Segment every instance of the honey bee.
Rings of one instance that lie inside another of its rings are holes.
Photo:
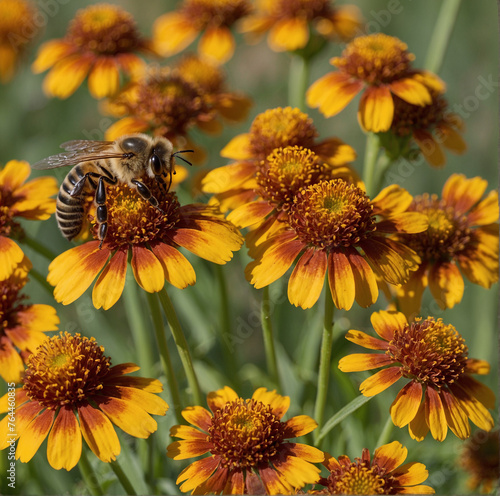
[[[33,164],[32,168],[42,170],[67,166],[73,166],[62,183],[56,200],[56,220],[63,236],[70,240],[79,234],[82,228],[84,217],[84,203],[87,195],[93,195],[96,206],[96,218],[98,225],[99,248],[101,248],[106,236],[108,226],[107,221],[106,192],[105,183],[111,184],[124,183],[136,190],[142,198],[161,211],[158,202],[149,189],[140,179],[146,175],[156,180],[164,191],[168,192],[172,182],[172,176],[175,172],[175,159],[180,153],[193,152],[193,150],[181,150],[174,153],[172,143],[164,137],[153,137],[140,133],[123,136],[114,141],[71,140],[60,145],[66,152],[51,156]],[[185,158],[177,157],[190,165]]]

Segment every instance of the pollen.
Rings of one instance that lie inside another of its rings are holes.
[[[334,179],[309,186],[298,193],[291,207],[289,217],[289,223],[302,241],[315,247],[326,250],[343,246],[347,247],[356,245],[367,237],[376,229],[375,222],[375,217],[372,213],[373,208],[367,195],[359,188],[340,179]]]
[[[279,107],[274,109],[270,109],[258,115],[254,120],[250,129],[250,146],[253,156],[263,160],[276,148],[290,146],[301,146],[305,148],[312,148],[314,145],[314,140],[318,135],[317,131],[312,121],[312,119],[298,109],[289,107],[283,108]]]
[[[468,349],[463,338],[451,324],[444,324],[441,319],[436,320],[431,316],[424,320],[419,319],[408,325],[401,331],[396,330],[386,352],[395,362],[399,362],[404,376],[428,386],[439,389],[455,382],[465,371],[468,354]]]
[[[230,26],[238,20],[250,12],[250,3],[246,0],[185,0],[181,10],[187,19],[190,19],[199,29],[203,29],[209,25],[226,26]]]
[[[415,56],[407,51],[407,45],[394,37],[383,34],[373,34],[371,35],[358,37],[348,44],[341,57],[336,57],[331,60],[332,64],[357,79],[364,81],[368,84],[375,85],[389,83],[402,77],[407,73]]]
[[[76,45],[80,47],[99,54],[106,54],[110,55],[125,52],[129,52],[135,50],[140,44],[140,39],[133,17],[127,12],[115,5],[107,4],[98,4],[79,10],[68,28],[67,38]]]
[[[56,409],[63,406],[77,407],[89,397],[102,389],[104,380],[109,371],[110,365],[110,358],[105,356],[103,346],[98,346],[94,338],[86,338],[77,333],[74,337],[68,333],[61,334],[48,339],[28,359],[28,367],[25,374],[23,387],[30,399],[38,402],[47,409]]]
[[[212,454],[221,456],[223,466],[229,469],[239,469],[256,467],[260,464],[264,464],[277,454],[284,437],[284,424],[275,416],[270,405],[251,399],[240,399],[233,401],[215,412],[209,432],[209,441],[213,443]]]

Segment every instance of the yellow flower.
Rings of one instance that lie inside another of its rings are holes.
[[[113,95],[118,91],[122,72],[132,76],[144,63],[134,52],[148,50],[148,43],[142,39],[137,31],[133,17],[119,6],[101,3],[79,10],[72,21],[64,38],[48,41],[42,45],[32,67],[34,73],[41,73],[51,68],[43,83],[44,90],[47,95],[65,99],[75,92],[87,76],[89,91],[94,98],[101,98]]]
[[[24,0],[0,0],[0,82],[5,83],[9,81],[13,78],[19,60],[24,54],[29,44],[37,37],[39,30],[38,25],[36,21],[37,11],[33,2]]]
[[[174,192],[166,193],[153,178],[143,180],[159,203],[159,209],[153,206],[125,184],[108,185],[106,189],[106,202],[108,214],[106,239],[100,249],[98,241],[90,241],[69,250],[56,257],[49,267],[48,282],[55,286],[54,293],[55,300],[67,305],[79,298],[99,275],[93,289],[92,298],[95,307],[107,309],[114,305],[121,295],[125,284],[127,261],[130,255],[132,269],[137,282],[146,292],[161,292],[166,280],[175,286],[182,289],[195,283],[196,275],[190,262],[177,249],[183,247],[200,257],[218,264],[224,264],[232,258],[232,252],[239,249],[243,240],[236,228],[224,219],[216,208],[199,204],[180,205]],[[94,239],[98,238],[99,224],[92,218]]]
[[[27,296],[21,293],[22,289],[28,280],[27,273],[31,265],[26,258],[11,276],[0,282],[0,376],[8,383],[12,382],[16,383],[20,382],[24,371],[24,361],[46,338],[45,332],[57,330],[59,320],[53,307],[45,304],[31,304],[26,302]]]
[[[265,388],[256,389],[251,399],[242,399],[228,386],[208,394],[207,402],[211,412],[200,406],[186,408],[181,415],[194,427],[182,425],[172,426],[171,435],[182,439],[167,446],[167,455],[177,461],[210,453],[210,456],[194,462],[181,472],[177,480],[182,492],[191,491],[196,494],[292,494],[306,484],[318,482],[320,469],[311,464],[322,462],[324,458],[323,452],[310,446],[286,440],[304,435],[317,428],[317,423],[306,415],[295,416],[285,422],[281,420],[289,408],[290,399]],[[258,488],[258,492],[251,492],[251,488]]]
[[[364,90],[358,109],[358,120],[363,130],[377,133],[387,131],[391,126],[394,114],[394,96],[398,97],[410,104],[421,106],[432,104],[431,91],[442,93],[445,88],[444,83],[435,75],[427,71],[415,70],[410,66],[415,56],[407,51],[407,45],[396,38],[381,33],[356,38],[347,46],[341,57],[333,57],[330,62],[340,70],[329,73],[318,80],[307,90],[307,104],[318,109],[328,118],[340,112],[357,95]]]
[[[163,56],[170,56],[180,52],[193,42],[199,34],[203,32],[198,47],[199,53],[217,63],[224,63],[232,57],[235,47],[235,41],[230,29],[235,22],[249,12],[251,3],[247,0],[184,0],[178,10],[160,16],[155,22],[153,28],[153,41],[156,51]]]
[[[271,49],[278,52],[299,50],[305,47],[311,38],[311,27],[315,27],[313,31],[328,39],[346,41],[352,38],[361,26],[361,16],[358,8],[352,5],[332,6],[330,0],[256,0],[256,11],[242,19],[240,27],[241,32],[246,33],[252,42],[257,41],[264,33],[268,32],[267,40]]]
[[[26,182],[31,172],[29,164],[24,161],[10,160],[0,172],[0,281],[4,280],[10,276],[19,264],[23,261],[24,255],[23,250],[10,238],[15,237],[22,238],[23,231],[20,225],[14,218],[18,217],[33,220],[46,220],[55,212],[56,200],[50,197],[58,192],[57,181],[52,177],[42,177]]]
[[[387,366],[361,383],[360,390],[364,396],[375,396],[403,378],[410,380],[397,395],[390,408],[390,413],[395,426],[402,427],[408,425],[410,436],[418,441],[423,440],[429,431],[436,440],[443,441],[446,437],[448,428],[462,440],[470,436],[469,419],[481,429],[488,431],[493,427],[494,421],[488,410],[495,407],[495,395],[489,388],[473,378],[470,374],[487,374],[491,368],[486,361],[468,358],[468,349],[463,338],[451,324],[444,324],[442,320],[430,317],[409,323],[403,313],[380,311],[372,314],[371,323],[379,338],[375,338],[361,331],[351,329],[346,336],[348,340],[371,350],[379,350],[384,353],[365,353],[348,355],[340,360],[339,367],[343,372],[363,371]]]
[[[107,462],[115,460],[121,448],[113,423],[130,435],[139,438],[146,438],[157,429],[157,423],[150,415],[165,415],[169,405],[155,394],[163,390],[159,380],[125,376],[139,369],[135,364],[127,363],[111,367],[110,358],[104,355],[104,348],[97,345],[95,339],[62,333],[47,340],[30,356],[22,387],[15,392],[15,438],[8,430],[10,415],[6,415],[0,422],[0,449],[6,449],[12,440],[18,439],[15,457],[23,462],[30,462],[48,435],[47,454],[49,463],[53,468],[71,470],[80,459],[82,447],[82,435],[89,447],[100,460]],[[0,412],[8,411],[8,394],[0,400]]]
[[[382,494],[434,494],[434,490],[428,486],[420,484],[428,478],[428,471],[422,463],[409,463],[402,465],[407,457],[408,451],[397,440],[376,449],[372,460],[368,449],[364,449],[360,458],[356,457],[352,463],[348,456],[344,455],[335,458],[327,454],[327,457],[323,463],[330,472],[327,478],[322,478],[318,483],[326,487],[325,494],[347,494],[351,495]],[[323,494],[322,490],[313,493]]]

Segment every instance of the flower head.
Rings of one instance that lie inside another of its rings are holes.
[[[256,10],[242,20],[240,30],[248,35],[250,42],[260,38],[264,33],[268,32],[268,43],[272,50],[279,52],[284,51],[292,51],[304,49],[313,36],[320,36],[325,38],[346,41],[353,37],[361,25],[361,16],[358,8],[352,5],[333,6],[329,0],[280,0],[276,1],[264,0],[257,0],[256,5]],[[314,27],[312,37],[310,27]]]
[[[52,177],[42,177],[26,182],[31,172],[29,164],[23,161],[10,160],[0,172],[0,282],[10,276],[18,265],[22,262],[24,255],[21,249],[11,238],[23,238],[23,229],[15,218],[23,218],[33,220],[46,220],[55,212],[56,202],[51,196],[57,193],[58,189],[56,180]]]
[[[64,99],[73,94],[88,75],[89,92],[96,98],[101,98],[115,94],[119,90],[121,72],[132,75],[142,66],[143,61],[134,53],[148,49],[148,43],[139,36],[133,16],[118,6],[104,3],[99,3],[79,10],[69,26],[65,38],[48,41],[42,45],[32,68],[35,73],[40,73],[52,68],[44,80],[43,88],[47,95]]]
[[[468,179],[463,174],[453,174],[444,185],[440,199],[437,195],[424,195],[415,197],[408,210],[424,214],[429,220],[429,229],[423,233],[398,235],[397,239],[416,251],[422,260],[418,271],[414,272],[407,283],[397,290],[398,301],[401,309],[406,315],[411,316],[419,313],[423,291],[428,285],[434,298],[442,309],[450,308],[461,301],[464,290],[464,282],[461,272],[470,281],[483,287],[488,288],[498,280],[498,220],[499,212],[497,191],[492,191],[483,198],[488,183],[479,177]]]
[[[35,5],[31,1],[23,0],[2,0],[0,3],[0,82],[5,83],[11,80],[15,73],[17,64],[29,45],[36,37],[39,31],[39,27],[35,18],[37,11]]]
[[[364,90],[358,110],[358,119],[361,126],[365,131],[380,132],[387,131],[391,126],[394,114],[394,95],[411,104],[421,106],[432,104],[431,90],[441,94],[444,90],[444,83],[432,73],[413,69],[410,65],[415,56],[407,51],[407,45],[396,38],[383,34],[374,34],[356,38],[347,46],[341,57],[335,57],[330,61],[339,70],[327,74],[314,83],[307,92],[307,101],[310,106],[318,109],[328,118],[340,112],[357,94]]]
[[[194,41],[199,34],[203,32],[198,47],[198,52],[203,56],[217,63],[224,63],[232,57],[235,49],[235,43],[231,28],[237,20],[249,13],[251,3],[247,0],[183,0],[178,10],[160,16],[155,22],[153,29],[153,40],[156,51],[163,56],[169,56],[180,52]]]
[[[153,178],[143,180],[158,201],[159,208],[154,207],[126,184],[108,185],[106,191],[107,197],[106,202],[108,213],[106,238],[101,249],[98,241],[90,241],[69,250],[58,256],[49,266],[48,282],[55,286],[54,295],[57,301],[68,304],[80,297],[100,273],[93,290],[94,307],[108,309],[117,302],[124,288],[128,256],[131,255],[131,265],[137,283],[147,292],[157,292],[163,289],[166,280],[181,289],[195,283],[196,279],[193,267],[177,249],[181,246],[200,257],[218,264],[224,264],[232,258],[232,252],[239,249],[243,240],[235,227],[224,219],[216,208],[198,204],[180,206],[175,193],[166,193]],[[94,238],[98,238],[99,224],[92,218],[92,231]]]
[[[10,277],[0,282],[0,376],[7,382],[20,383],[24,369],[24,362],[28,357],[46,338],[45,332],[57,330],[59,320],[53,307],[43,304],[31,304],[27,301],[28,297],[21,292],[27,281],[27,273],[30,265],[26,258]]]
[[[408,450],[397,441],[377,448],[372,459],[368,449],[363,449],[362,456],[351,461],[349,457],[344,455],[338,457],[338,459],[328,455],[323,463],[330,472],[328,476],[320,479],[319,484],[326,487],[325,494],[373,495],[378,494],[434,494],[434,490],[430,486],[420,485],[428,478],[428,472],[422,463],[409,463],[402,465],[407,456]]]
[[[385,189],[371,201],[364,191],[353,184],[340,179],[333,179],[308,186],[297,193],[288,211],[287,226],[261,243],[249,254],[256,259],[246,267],[246,276],[256,288],[265,287],[281,277],[297,261],[288,283],[288,298],[292,304],[305,308],[313,306],[320,296],[326,273],[335,305],[340,309],[350,309],[355,299],[363,308],[373,304],[378,296],[376,275],[395,284],[399,284],[407,280],[411,271],[418,267],[419,258],[414,251],[386,237],[390,232],[419,232],[427,228],[426,220],[418,214],[405,212],[412,198],[404,189],[394,185]]]
[[[324,455],[321,451],[311,446],[287,441],[287,439],[302,436],[312,431],[317,425],[315,421],[306,415],[295,416],[285,422],[281,420],[289,406],[289,398],[263,388],[256,389],[251,399],[242,399],[228,386],[208,394],[207,402],[211,412],[200,406],[190,407],[183,411],[183,417],[195,427],[179,425],[172,427],[171,435],[182,439],[169,445],[166,451],[169,457],[178,460],[200,456],[209,452],[210,456],[194,462],[181,472],[177,480],[183,493],[191,490],[197,494],[244,494],[251,487],[257,485],[261,487],[259,493],[276,494],[288,494],[306,484],[318,482],[320,469],[311,464],[323,461]]]
[[[403,387],[390,407],[390,413],[395,426],[402,427],[408,425],[410,436],[420,442],[429,432],[440,442],[446,438],[448,426],[459,439],[465,439],[470,436],[469,419],[480,428],[488,431],[493,427],[494,421],[488,410],[494,407],[495,395],[489,388],[473,378],[470,374],[488,374],[490,367],[486,361],[468,358],[468,349],[463,338],[451,324],[429,317],[409,323],[403,313],[380,311],[372,314],[371,321],[375,331],[381,339],[372,337],[362,331],[352,330],[347,333],[346,338],[358,345],[373,350],[382,350],[382,354],[372,353],[348,355],[340,360],[339,367],[343,372],[363,371],[388,366],[362,382],[360,390],[364,396],[373,396],[383,391],[402,378],[409,379],[408,383]]]
[[[120,444],[112,422],[133,437],[146,438],[157,429],[157,424],[150,414],[165,415],[169,405],[154,394],[163,391],[159,380],[125,376],[139,369],[135,364],[130,363],[111,366],[110,358],[104,355],[104,348],[96,343],[95,339],[61,333],[45,341],[28,360],[28,366],[23,381],[23,387],[16,392],[16,437],[18,441],[15,457],[23,462],[30,461],[48,435],[47,452],[48,461],[53,468],[70,470],[76,465],[81,455],[82,445],[82,435],[88,445],[98,458],[105,462],[115,460],[120,451]],[[0,423],[0,450],[10,445],[7,437],[9,414]]]

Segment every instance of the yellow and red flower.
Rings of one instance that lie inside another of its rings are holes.
[[[363,449],[362,456],[351,461],[349,457],[345,455],[335,458],[329,454],[323,463],[330,473],[327,477],[321,478],[319,484],[325,487],[324,494],[348,494],[353,495],[374,494],[434,494],[435,492],[430,486],[422,485],[428,476],[428,472],[424,464],[415,462],[403,464],[407,457],[408,451],[397,440],[376,449],[372,460],[368,449]],[[315,494],[323,494],[323,491],[314,491]]]
[[[64,38],[48,41],[42,45],[32,67],[35,74],[51,69],[44,81],[43,88],[48,96],[64,99],[73,94],[88,75],[88,87],[92,96],[99,99],[116,93],[120,86],[120,78],[123,73],[131,77],[144,63],[134,52],[150,50],[149,43],[139,35],[133,16],[116,5],[100,3],[79,10],[70,25]]]
[[[95,339],[62,333],[47,340],[30,356],[22,387],[16,390],[15,437],[8,431],[9,415],[5,416],[0,423],[0,449],[8,448],[10,441],[18,439],[15,457],[23,462],[30,462],[48,435],[47,454],[49,464],[56,469],[72,469],[80,459],[82,447],[82,436],[90,448],[99,459],[105,462],[113,461],[120,452],[120,444],[113,423],[132,436],[144,439],[157,430],[157,423],[150,415],[165,415],[168,408],[167,403],[155,394],[163,390],[160,380],[125,376],[139,369],[134,363],[127,363],[111,366],[110,358],[104,355],[104,348],[96,343]],[[6,394],[0,401],[0,411],[6,412],[8,403]]]
[[[36,22],[37,10],[33,2],[24,0],[0,0],[0,82],[5,83],[11,80],[15,74],[16,68],[25,51],[38,35],[40,25]]]
[[[286,440],[307,434],[317,427],[317,423],[306,415],[295,416],[284,422],[281,420],[289,408],[290,399],[265,388],[256,389],[251,399],[239,398],[235,391],[227,387],[208,394],[207,402],[211,412],[200,406],[186,408],[181,415],[194,427],[182,425],[172,426],[171,435],[182,439],[167,446],[167,455],[175,461],[209,454],[209,456],[194,462],[181,472],[177,480],[182,492],[191,491],[196,494],[293,494],[305,484],[318,482],[320,470],[311,463],[323,462],[324,453],[311,446]],[[250,488],[259,488],[257,493]]]
[[[4,280],[9,277],[23,260],[25,254],[12,238],[22,238],[23,234],[22,227],[14,218],[23,218],[33,220],[46,220],[55,212],[56,200],[50,197],[57,193],[58,189],[56,180],[52,177],[42,177],[26,182],[31,172],[29,164],[24,161],[10,160],[0,172],[0,281]]]
[[[215,207],[198,204],[180,205],[174,192],[167,193],[153,180],[143,179],[160,204],[156,209],[125,184],[107,185],[108,228],[106,238],[101,249],[98,241],[90,241],[69,250],[56,257],[49,267],[48,282],[55,286],[54,293],[55,300],[67,305],[79,298],[99,275],[93,289],[92,298],[95,307],[107,309],[114,305],[123,292],[129,254],[136,282],[147,292],[157,292],[162,290],[166,280],[176,287],[182,289],[195,283],[196,277],[193,267],[177,248],[183,247],[200,257],[218,264],[224,264],[232,258],[233,252],[241,247],[243,240],[240,234],[232,224],[226,221]],[[92,219],[94,239],[98,237],[98,224]]]
[[[348,355],[340,360],[338,368],[344,372],[365,371],[385,367],[361,383],[360,390],[364,396],[373,396],[385,390],[402,378],[410,380],[397,395],[390,408],[393,423],[400,428],[408,425],[410,436],[418,441],[423,440],[429,431],[436,440],[442,441],[446,438],[448,427],[460,440],[470,437],[469,419],[482,430],[489,431],[495,423],[488,410],[495,407],[495,395],[489,388],[473,378],[471,374],[488,374],[490,367],[487,361],[468,358],[468,349],[463,338],[451,324],[444,324],[442,320],[429,317],[409,323],[403,313],[380,311],[372,314],[371,323],[379,338],[375,338],[361,331],[351,330],[346,334],[346,339],[365,348],[382,351],[384,353],[365,353]]]
[[[155,50],[163,56],[170,56],[180,52],[192,43],[200,33],[203,33],[199,42],[198,51],[202,56],[206,57],[219,64],[224,63],[232,57],[235,49],[235,41],[231,29],[235,22],[247,14],[251,8],[249,0],[184,0],[178,10],[160,16],[155,22],[153,28],[153,39]]]
[[[8,383],[20,383],[24,370],[24,363],[27,359],[47,337],[44,332],[57,330],[59,320],[53,307],[45,304],[31,304],[26,301],[28,297],[20,292],[28,280],[27,273],[31,265],[26,257],[11,276],[0,282],[0,376]]]
[[[327,118],[335,115],[345,108],[352,99],[364,90],[358,109],[358,120],[363,130],[377,133],[389,130],[393,121],[394,111],[394,97],[396,96],[408,103],[419,106],[431,105],[432,101],[431,92],[442,93],[446,86],[436,75],[427,71],[412,69],[411,64],[415,56],[407,51],[407,45],[396,38],[383,34],[374,34],[356,38],[347,46],[341,57],[333,57],[330,62],[340,70],[329,73],[317,80],[307,91],[307,102],[310,107],[318,108]]]
[[[317,33],[323,37],[339,41],[346,41],[352,39],[361,26],[361,17],[359,9],[353,5],[332,6],[330,0],[256,0],[256,10],[241,20],[240,31],[248,35],[251,42],[257,41],[264,33],[268,32],[267,40],[271,49],[278,52],[299,50],[305,47],[311,38],[311,27],[313,27],[313,34]]]
[[[462,300],[464,289],[464,280],[462,274],[470,281],[483,287],[490,288],[492,284],[498,281],[498,246],[499,234],[498,219],[499,215],[498,192],[493,190],[483,198],[487,185],[487,181],[479,177],[468,179],[462,174],[454,174],[445,182],[440,200],[437,195],[424,195],[415,197],[408,210],[424,214],[429,219],[429,229],[423,233],[398,235],[397,239],[416,251],[422,260],[417,272],[412,273],[408,282],[396,290],[399,307],[408,317],[419,314],[423,292],[428,285],[432,295],[442,309],[451,308]]]
[[[406,210],[412,199],[410,194],[395,184],[385,189],[371,201],[362,189],[341,179],[335,179],[315,184],[303,189],[296,195],[288,213],[287,226],[258,245],[250,254],[255,260],[248,265],[245,272],[251,283],[257,288],[265,287],[283,276],[296,260],[297,262],[288,282],[288,297],[290,302],[305,309],[313,306],[321,295],[326,273],[335,306],[340,309],[350,309],[355,300],[363,307],[368,307],[378,299],[377,276],[397,285],[408,280],[410,272],[417,269],[420,259],[416,253],[404,245],[388,238],[387,234],[395,232],[419,232],[427,229],[427,222],[424,216]]]

